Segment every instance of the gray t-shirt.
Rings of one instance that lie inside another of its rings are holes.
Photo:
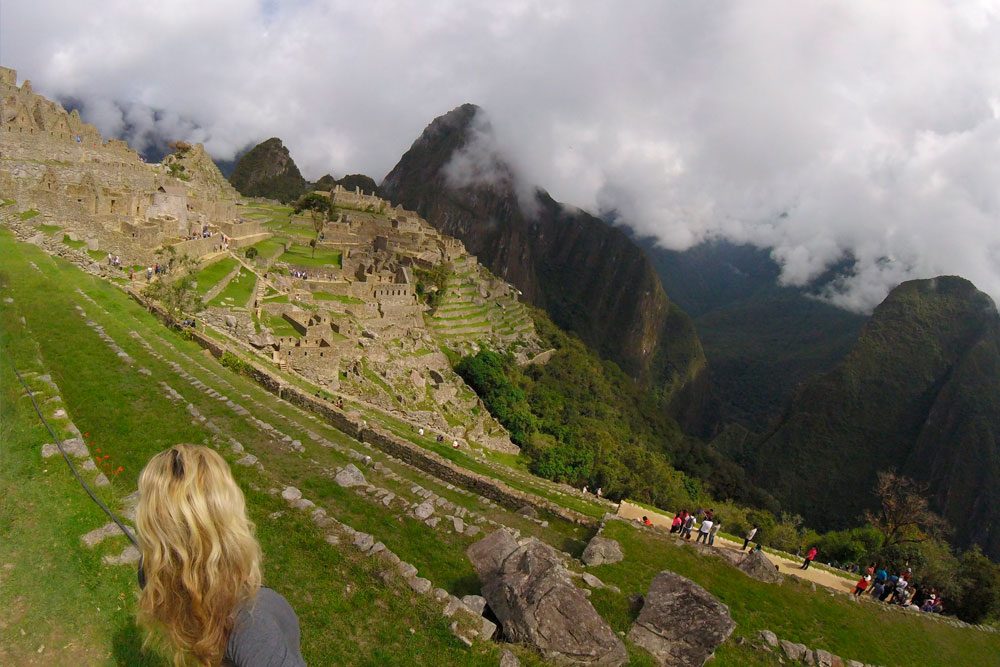
[[[223,663],[227,667],[306,667],[300,652],[300,631],[298,619],[293,609],[282,596],[270,588],[262,587],[258,592],[254,603],[238,613],[234,628],[228,640]]]

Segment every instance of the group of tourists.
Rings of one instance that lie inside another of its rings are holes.
[[[872,598],[888,604],[895,604],[911,610],[932,613],[942,613],[944,606],[943,599],[934,588],[920,590],[911,580],[913,570],[909,567],[897,574],[890,574],[885,567],[872,564],[866,568],[864,576],[857,582],[853,594],[856,599],[860,599],[864,594],[869,594]]]
[[[121,268],[122,265],[120,256],[108,253],[107,260],[109,266],[116,268]]]
[[[593,493],[599,498],[603,498],[603,487],[598,487]],[[582,492],[585,494],[590,493],[589,486],[586,485],[582,487]]]
[[[721,522],[712,509],[700,509],[693,513],[683,509],[675,515],[671,524],[670,533],[677,534],[683,539],[690,540],[693,533],[697,527],[696,543],[704,543],[708,545],[714,545],[715,538],[721,528]]]
[[[292,277],[302,279],[308,279],[308,275],[305,271],[293,269],[290,273]]]

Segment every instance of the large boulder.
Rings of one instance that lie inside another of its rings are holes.
[[[581,557],[582,562],[588,566],[594,566],[604,564],[612,564],[623,560],[624,556],[619,543],[613,539],[596,536],[590,540]]]
[[[338,472],[335,477],[335,482],[342,487],[349,488],[356,486],[366,485],[367,481],[361,471],[354,464],[348,464]]]
[[[766,556],[762,551],[752,550],[743,557],[737,566],[742,571],[752,578],[768,583],[781,583],[783,578],[778,569]]]
[[[503,627],[503,634],[508,641],[534,645],[546,659],[564,663],[616,667],[628,661],[627,651],[622,641],[599,615],[581,591],[572,582],[559,557],[553,549],[533,537],[522,545],[506,530],[497,530],[468,548],[467,554],[483,583],[482,594]]]
[[[713,656],[716,647],[726,640],[735,627],[727,606],[692,581],[671,572],[663,571],[653,579],[643,607],[628,636],[632,642],[650,652],[660,665],[683,666],[700,666]]]

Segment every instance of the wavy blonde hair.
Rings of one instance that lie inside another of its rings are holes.
[[[186,664],[191,659],[202,665],[214,665],[221,661],[238,610],[244,603],[253,600],[261,585],[261,551],[254,534],[254,524],[247,518],[245,498],[233,477],[228,465],[220,455],[207,447],[181,444],[155,455],[141,473],[138,485],[140,495],[136,515],[137,532],[146,584],[140,594],[138,613],[139,622],[149,631],[147,642],[158,635],[169,644],[176,665]]]

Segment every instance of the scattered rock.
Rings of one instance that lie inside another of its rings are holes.
[[[728,608],[700,586],[675,573],[663,571],[653,579],[640,614],[628,634],[630,640],[650,652],[661,665],[702,665],[712,657],[717,646],[726,640],[735,627]]]
[[[430,517],[434,512],[434,504],[428,500],[418,505],[414,510],[414,516],[420,520],[424,520]]]
[[[538,513],[536,508],[530,505],[526,505],[517,510],[517,514],[528,517],[528,518],[537,519],[538,517]]]
[[[358,549],[364,552],[372,548],[375,542],[373,536],[369,534],[361,532],[355,534],[353,542]]]
[[[426,594],[431,588],[432,584],[428,579],[415,576],[408,579],[408,583],[411,589],[419,594]]]
[[[237,460],[235,464],[247,467],[253,466],[254,464],[258,463],[257,457],[253,455],[248,453],[243,457]]]
[[[103,561],[106,565],[127,565],[137,563],[139,560],[140,554],[137,548],[132,545],[127,546],[119,556],[106,555],[104,556]]]
[[[285,501],[291,502],[299,499],[303,496],[300,490],[294,487],[287,487],[281,492],[281,496]]]
[[[68,455],[78,458],[82,458],[89,457],[90,454],[83,440],[79,438],[72,438],[63,441],[63,448]]]
[[[461,600],[463,604],[476,614],[482,615],[486,606],[486,600],[482,596],[476,595],[466,595]]]
[[[582,576],[582,580],[589,586],[596,589],[603,588],[604,586],[603,582],[595,576],[589,573],[584,573]]]
[[[348,488],[361,485],[367,485],[367,481],[362,473],[357,467],[352,464],[348,464],[337,473],[334,479],[336,483],[343,487]]]
[[[110,482],[104,473],[99,473],[94,481],[95,486],[102,487],[110,486]]]
[[[468,548],[467,554],[483,584],[482,594],[502,625],[505,639],[517,643],[526,643],[537,647],[547,659],[589,664],[615,666],[626,664],[628,658],[624,643],[600,616],[578,588],[573,585],[559,555],[549,546],[532,537],[520,546],[511,532],[499,529]]]
[[[59,451],[58,447],[54,444],[49,443],[43,445],[41,450],[41,454],[43,458],[49,458],[58,455]]]
[[[612,539],[596,536],[588,543],[581,557],[582,562],[588,566],[594,566],[604,564],[611,564],[619,562],[624,558],[621,548],[618,542]]]
[[[760,638],[764,643],[766,645],[772,648],[779,648],[779,642],[777,636],[772,631],[768,630],[761,630],[759,634]]]
[[[113,522],[109,522],[103,526],[87,533],[81,536],[81,540],[88,548],[92,548],[108,537],[112,537],[121,533],[121,529]]]
[[[520,660],[509,650],[504,650],[501,655],[499,667],[520,667]]]
[[[786,640],[779,640],[779,643],[784,653],[790,660],[799,661],[804,661],[806,655],[810,653],[808,649],[802,644],[790,642]]]

